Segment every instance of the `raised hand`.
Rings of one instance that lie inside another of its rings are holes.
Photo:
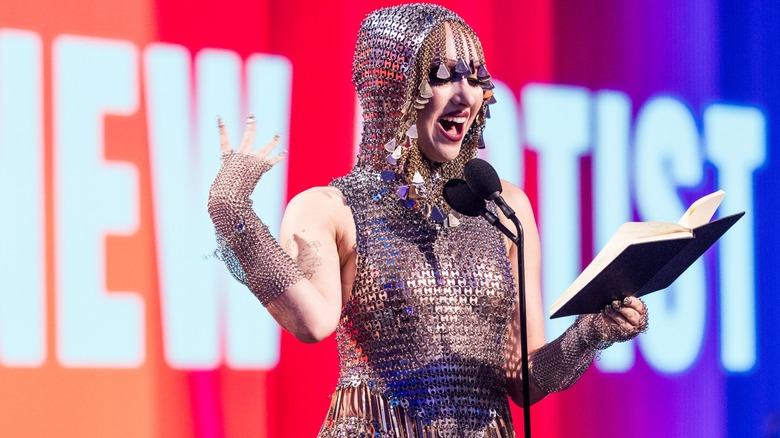
[[[271,158],[266,159],[268,156],[278,144],[280,138],[280,134],[275,134],[273,138],[261,148],[257,151],[253,151],[256,122],[253,114],[247,117],[245,130],[240,145],[235,153],[250,155],[261,160],[267,160],[270,167],[282,160],[287,152],[284,151]],[[221,117],[218,117],[218,122],[220,142],[220,147],[223,158],[230,155],[235,154],[230,144],[226,126]]]
[[[218,117],[218,122],[222,165],[211,187],[209,194],[209,210],[213,220],[215,207],[219,210],[227,208],[229,209],[244,208],[251,205],[250,196],[261,176],[275,164],[282,160],[286,156],[284,152],[270,158],[268,156],[278,144],[281,135],[276,134],[271,140],[258,150],[253,150],[254,137],[256,125],[255,118],[251,115],[247,117],[245,130],[240,144],[237,151],[232,151],[226,127],[222,119]]]
[[[235,278],[249,287],[249,288],[265,306],[292,285],[304,277],[298,266],[284,251],[253,210],[250,196],[262,175],[275,164],[283,159],[284,153],[268,158],[269,153],[277,146],[280,137],[276,134],[273,139],[257,151],[253,151],[255,120],[251,115],[247,118],[245,131],[237,151],[233,151],[229,141],[226,127],[222,120],[218,119],[222,165],[209,191],[208,211],[216,229],[218,246],[217,252]]]

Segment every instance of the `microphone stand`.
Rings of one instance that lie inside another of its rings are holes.
[[[517,235],[514,234],[502,224],[496,215],[487,210],[482,211],[482,215],[490,224],[494,226],[516,244],[517,248],[518,284],[520,323],[521,365],[522,395],[523,401],[524,423],[524,434],[525,438],[531,438],[530,393],[530,386],[527,331],[527,310],[525,292],[525,278],[523,258],[523,252],[524,246],[522,225],[514,212],[505,204],[497,203],[497,204],[508,218],[512,221],[516,229]]]
[[[527,312],[525,290],[525,272],[523,258],[524,242],[522,225],[514,214],[509,217],[515,226],[517,232],[517,236],[515,242],[517,246],[518,285],[519,303],[520,322],[521,362],[521,368],[522,388],[524,419],[524,434],[525,438],[531,438],[530,395],[530,380],[528,350],[527,329]]]

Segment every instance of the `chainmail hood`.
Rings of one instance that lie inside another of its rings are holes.
[[[368,15],[361,24],[356,45],[353,64],[353,80],[362,109],[363,129],[357,166],[365,169],[378,170],[393,169],[395,163],[388,163],[387,142],[395,138],[399,146],[404,143],[406,131],[416,123],[416,109],[412,104],[426,101],[424,92],[419,91],[420,83],[426,81],[430,65],[417,65],[419,52],[427,36],[440,24],[448,22],[464,30],[474,41],[477,37],[464,21],[455,13],[441,6],[429,4],[409,4],[376,10]],[[463,163],[474,156],[484,122],[485,103],[483,109],[464,139],[463,153],[468,154]],[[486,69],[484,71],[484,88],[492,89]],[[482,58],[481,46],[476,42],[480,58]]]

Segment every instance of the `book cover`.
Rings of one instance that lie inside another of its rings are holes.
[[[712,216],[725,195],[724,191],[717,191],[694,202],[678,223],[646,222],[630,222],[623,225],[582,273],[551,307],[551,318],[555,318],[586,313],[597,313],[613,300],[629,296],[639,297],[668,287],[675,280],[745,214],[743,212],[709,222]]]

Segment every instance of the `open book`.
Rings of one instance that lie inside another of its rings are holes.
[[[737,221],[743,216],[743,212],[709,222],[725,195],[724,191],[720,190],[696,200],[685,213],[678,223],[648,222],[629,222],[622,225],[588,266],[551,307],[551,318],[588,313],[597,313],[613,300],[629,296],[641,296],[668,287],[675,280]]]

